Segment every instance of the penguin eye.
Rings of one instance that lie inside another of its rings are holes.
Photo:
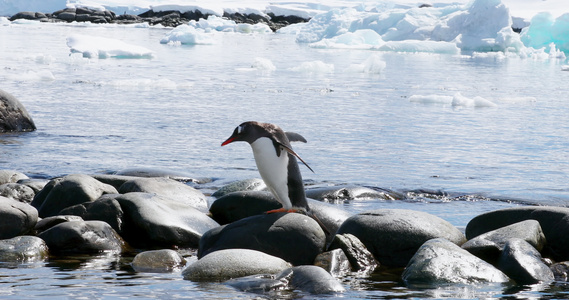
[[[242,126],[239,126],[235,129],[237,130],[237,134],[241,134],[242,130]]]

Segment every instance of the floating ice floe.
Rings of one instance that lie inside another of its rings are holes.
[[[254,61],[251,66],[252,69],[254,69],[262,71],[266,71],[271,72],[276,70],[276,68],[274,64],[273,64],[271,60],[264,58],[257,57]]]
[[[353,64],[348,67],[346,71],[348,72],[355,73],[377,74],[381,74],[386,67],[386,63],[377,54],[373,54],[361,64]]]
[[[215,34],[211,32],[207,32],[203,29],[183,24],[173,29],[169,32],[161,39],[160,43],[165,44],[171,44],[176,45],[180,44],[191,45],[210,45],[218,43],[218,38]]]
[[[333,64],[327,64],[319,60],[315,61],[307,62],[303,62],[300,66],[295,67],[289,69],[296,72],[307,73],[333,73],[335,68]]]
[[[149,59],[154,56],[153,51],[143,47],[126,43],[120,40],[96,36],[91,36],[75,34],[67,37],[67,44],[72,53],[82,53],[83,57],[90,58],[142,58]]]
[[[420,103],[425,104],[439,104],[450,105],[454,107],[495,107],[498,105],[491,101],[479,96],[472,98],[464,97],[461,93],[457,93],[453,96],[439,95],[413,95],[409,97],[410,102]]]

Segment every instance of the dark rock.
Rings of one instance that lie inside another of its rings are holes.
[[[92,177],[103,183],[111,185],[117,189],[117,192],[123,184],[128,181],[140,178],[141,177],[132,176],[116,175],[98,174],[94,174],[96,175],[92,175]]]
[[[343,250],[349,261],[353,271],[366,273],[374,271],[379,265],[378,261],[374,257],[372,254],[358,238],[351,234],[337,234],[332,242],[329,247],[329,249],[339,249]]]
[[[346,211],[340,208],[336,205],[325,203],[311,199],[307,199],[310,208],[314,216],[317,217],[319,222],[326,228],[328,236],[327,242],[331,242],[336,232],[340,227],[347,219],[353,215],[353,214]]]
[[[454,243],[442,238],[437,238],[425,242],[411,259],[403,273],[402,278],[407,285],[436,285],[452,283],[460,283],[469,284],[495,282],[500,283],[509,281],[508,277],[490,264],[471,254]]]
[[[59,224],[37,235],[45,241],[49,248],[50,252],[63,253],[86,253],[115,252],[121,252],[125,249],[126,245],[122,239],[107,223],[100,221],[72,221]]]
[[[379,191],[365,187],[347,185],[345,186],[331,186],[308,189],[306,191],[306,196],[309,198],[322,201],[334,203],[341,203],[345,201],[355,200],[376,199],[392,200],[399,199],[402,197],[386,191]]]
[[[75,12],[78,15],[84,14],[85,15],[92,15],[94,12],[94,10],[88,8],[82,7],[76,7]]]
[[[565,261],[566,262],[561,262],[553,264],[550,268],[553,272],[555,281],[568,281],[569,277],[569,262]]]
[[[198,259],[212,252],[225,249],[239,248],[257,250],[283,259],[295,265],[312,264],[316,256],[323,251],[325,245],[326,237],[318,223],[311,218],[297,213],[274,213],[249,217],[211,230],[205,233],[199,243]]]
[[[118,202],[124,213],[121,235],[130,243],[134,246],[147,247],[165,247],[169,248],[174,246],[189,247],[197,247],[201,237],[206,232],[211,229],[219,226],[219,224],[200,211],[179,201],[173,200],[160,195],[145,193],[128,193],[115,198]]]
[[[325,252],[318,255],[315,260],[314,265],[322,268],[328,272],[335,277],[341,277],[348,273],[352,272],[352,267],[348,258],[342,249],[337,249]]]
[[[202,18],[207,19],[208,15],[204,15],[200,10],[196,10],[194,11],[190,11],[184,12],[181,17],[187,20],[191,20],[200,21],[198,20]]]
[[[25,185],[17,183],[8,183],[0,185],[0,195],[17,201],[29,204],[33,199],[35,193],[33,189]]]
[[[73,215],[78,216],[86,220],[97,220],[106,222],[116,231],[120,234],[122,233],[122,225],[123,221],[122,219],[124,214],[119,203],[115,198],[119,196],[119,194],[105,194],[95,201],[75,205],[62,210],[60,214],[67,215]]]
[[[540,226],[538,221],[532,220],[527,220],[488,232],[480,235],[468,241],[462,245],[462,248],[490,263],[496,264],[502,252],[503,248],[507,241],[513,238],[517,238],[522,239],[529,243],[540,252],[545,244],[545,237]]]
[[[274,278],[277,276],[270,274],[261,274],[257,275],[254,275],[236,278],[227,281],[224,283],[238,290],[249,292],[261,293],[264,292],[274,292],[283,290],[288,288],[288,283],[284,280],[278,280]]]
[[[179,270],[185,265],[186,261],[183,257],[174,250],[166,249],[160,250],[146,251],[136,255],[133,260],[131,264],[133,268],[136,272],[167,273]]]
[[[71,215],[62,215],[58,216],[55,216],[49,217],[39,220],[36,224],[34,228],[35,230],[38,234],[42,232],[51,228],[52,227],[65,222],[78,221],[83,221],[82,217]]]
[[[0,239],[7,239],[26,234],[32,231],[38,220],[38,213],[36,209],[28,204],[4,197],[0,196]]]
[[[292,266],[282,259],[259,251],[244,249],[226,249],[224,250],[216,251],[208,254],[189,266],[183,272],[184,279],[199,281],[216,281],[225,280],[238,277],[261,274],[271,274],[278,273]]]
[[[350,233],[359,238],[367,248],[382,265],[397,267],[404,267],[423,243],[434,238],[445,238],[458,245],[464,244],[465,240],[464,235],[456,228],[445,220],[430,214],[418,211],[399,209],[381,209],[358,214],[347,219],[338,230],[337,234]]]
[[[109,21],[106,17],[102,16],[90,16],[87,18],[87,22],[88,21],[95,24],[104,24],[109,22]]]
[[[76,15],[74,12],[70,12],[66,11],[64,12],[62,12],[56,15],[57,18],[64,21],[69,22],[75,21],[76,19]]]
[[[475,217],[468,223],[465,232],[468,239],[471,239],[483,233],[523,221],[532,219],[538,221],[546,238],[547,242],[543,250],[543,255],[552,258],[557,261],[569,260],[569,239],[566,238],[569,236],[569,208],[559,207],[528,206],[526,207],[517,207],[488,212]]]
[[[266,185],[262,179],[253,178],[255,179],[247,179],[239,181],[233,182],[222,187],[212,194],[212,197],[219,198],[234,192],[255,191],[261,191],[267,189]]]
[[[291,24],[301,23],[305,23],[309,21],[309,19],[307,19],[297,16],[292,15],[286,16],[277,16],[272,13],[268,13],[269,18],[270,16],[270,21],[268,24],[270,28],[274,31],[276,31],[281,28],[287,26]]]
[[[167,197],[186,205],[191,206],[199,210],[207,211],[207,201],[205,195],[201,192],[185,184],[168,178],[138,178],[126,182],[118,189],[119,193],[123,194],[133,192],[153,193]]]
[[[554,274],[547,265],[542,262],[541,254],[531,245],[525,241],[520,239],[510,239],[505,245],[497,267],[520,285],[533,284],[541,282],[549,282],[554,280]]]
[[[323,294],[344,292],[345,290],[341,283],[322,268],[316,266],[306,265],[288,268],[276,277],[277,280],[283,280],[288,281],[291,288],[314,294]]]
[[[142,20],[143,19],[136,15],[125,14],[121,14],[123,15],[118,15],[116,18],[116,20],[123,21],[128,21],[141,22]]]
[[[0,89],[0,132],[19,132],[32,131],[36,130],[35,124],[25,108],[16,97]]]
[[[0,184],[11,183],[16,183],[20,180],[26,179],[30,179],[24,174],[16,171],[10,170],[0,170]],[[1,94],[1,89],[0,92]]]
[[[0,240],[0,262],[25,263],[42,261],[48,258],[48,248],[45,242],[40,238],[33,236],[20,236],[9,239]]]
[[[38,19],[35,12],[29,12],[25,11],[27,12],[19,12],[9,18],[10,21],[14,21],[20,19],[34,20]]]
[[[119,192],[112,186],[102,183],[87,175],[75,174],[51,180],[40,193],[36,194],[31,204],[38,209],[40,217],[46,217],[58,215],[61,210],[74,205],[94,201],[104,194],[115,194]]]
[[[80,22],[85,22],[90,21],[91,15],[89,14],[76,14],[75,19],[75,21]]]

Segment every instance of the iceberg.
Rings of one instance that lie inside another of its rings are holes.
[[[537,49],[550,47],[551,42],[555,45],[557,49],[568,52],[569,50],[569,13],[562,15],[555,19],[552,14],[547,12],[542,12],[534,16],[531,20],[530,26],[523,29],[521,33],[521,40],[526,46],[535,48]]]
[[[153,57],[154,55],[153,51],[143,47],[129,44],[120,40],[102,37],[76,34],[67,37],[67,44],[72,53],[82,53],[85,58],[107,58],[111,57],[118,58],[142,58],[149,59]]]
[[[188,25],[180,25],[169,32],[161,39],[160,43],[164,44],[177,45],[183,44],[186,45],[210,45],[218,43],[218,39],[216,35],[212,32],[207,32],[203,29]]]

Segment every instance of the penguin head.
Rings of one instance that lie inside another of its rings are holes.
[[[250,122],[245,122],[236,127],[231,136],[220,145],[224,146],[230,143],[238,141],[245,141],[249,143],[253,143],[259,137],[263,136],[262,132],[262,128],[259,122],[249,121]]]

